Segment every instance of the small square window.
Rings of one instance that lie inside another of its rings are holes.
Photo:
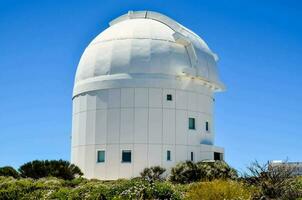
[[[209,131],[209,123],[210,122],[206,121],[205,125],[205,129],[208,133]]]
[[[167,101],[172,101],[172,95],[171,94],[167,94]]]
[[[194,152],[191,152],[190,157],[192,162],[193,160],[194,162]]]
[[[195,127],[195,118],[189,118],[189,129],[193,129],[194,131]]]
[[[125,163],[131,163],[131,150],[123,150],[122,153],[122,162]]]
[[[105,162],[105,151],[104,150],[100,150],[98,151],[97,152],[97,163],[100,163]]]
[[[167,152],[167,161],[171,161],[171,151],[169,149]]]

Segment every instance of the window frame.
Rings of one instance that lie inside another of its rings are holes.
[[[205,124],[205,130],[206,132],[210,132],[210,125],[209,121],[206,121]]]
[[[173,101],[173,97],[172,94],[167,94],[166,96],[166,100],[169,101]]]
[[[106,151],[103,149],[97,149],[96,152],[96,163],[105,163],[106,159]],[[99,160],[99,152],[103,152],[104,154],[104,156],[103,161]]]
[[[190,161],[194,162],[194,152],[192,150],[190,153]]]
[[[122,150],[121,161],[123,163],[132,163],[132,150]],[[123,157],[124,153],[130,153],[130,161],[128,161],[124,160],[124,155]]]
[[[166,159],[167,161],[171,161],[172,160],[171,157],[171,150],[167,150]]]
[[[188,126],[189,130],[196,130],[196,121],[194,117],[189,117],[188,122],[189,123]],[[191,126],[191,119],[193,124],[192,125],[194,126]]]

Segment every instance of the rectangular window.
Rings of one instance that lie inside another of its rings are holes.
[[[123,150],[122,153],[122,162],[125,163],[131,163],[131,150]]]
[[[169,149],[167,152],[167,161],[171,161],[171,151]]]
[[[222,160],[223,158],[223,154],[218,152],[214,152],[214,160]]]
[[[192,151],[190,157],[191,155],[191,161],[194,161],[194,153]]]
[[[100,150],[98,151],[97,152],[97,163],[101,163],[105,162],[105,151],[104,150]]]
[[[210,122],[206,121],[205,126],[206,131],[208,132],[209,130],[209,123]]]
[[[172,95],[171,94],[167,94],[167,101],[172,101]]]
[[[189,118],[189,129],[195,129],[195,118]]]

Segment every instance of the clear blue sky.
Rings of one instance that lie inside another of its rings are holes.
[[[260,0],[256,1],[187,1],[144,1],[140,0],[134,1],[87,1],[29,1],[0,0],[0,162],[0,166],[7,165],[18,167],[25,162],[35,159],[70,159],[70,146],[72,102],[71,98],[75,71],[83,50],[94,37],[107,27],[109,21],[129,10],[153,10],[167,15],[199,34],[220,57],[219,66],[222,79],[228,87],[227,91],[216,95],[216,144],[226,148],[226,161],[241,171],[252,161],[256,159],[262,161],[287,158],[291,161],[302,161],[302,89],[302,4],[297,1]]]

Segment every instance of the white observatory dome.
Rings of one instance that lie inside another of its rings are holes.
[[[131,12],[119,17],[111,22],[109,27],[97,36],[88,46],[82,56],[77,71],[75,81],[75,95],[83,91],[83,83],[87,88],[87,83],[116,79],[120,79],[129,78],[129,75],[138,75],[149,74],[154,76],[159,75],[181,76],[185,75],[194,78],[198,78],[212,86],[214,90],[220,90],[224,88],[219,79],[216,65],[217,57],[200,37],[188,29],[164,15],[155,12],[145,11]],[[110,77],[106,75],[115,75]]]
[[[188,160],[195,162],[206,160],[224,160],[224,149],[215,145],[214,110],[214,92],[223,90],[224,86],[219,79],[216,65],[217,57],[202,39],[194,33],[171,19],[161,14],[148,11],[139,11],[137,12],[130,12],[112,21],[109,27],[96,37],[85,50],[80,60],[76,74],[72,102],[73,100],[71,156],[71,162],[80,167],[86,178],[96,178],[106,180],[137,177],[144,168],[154,166],[164,167],[168,174],[170,169],[178,163]]]

